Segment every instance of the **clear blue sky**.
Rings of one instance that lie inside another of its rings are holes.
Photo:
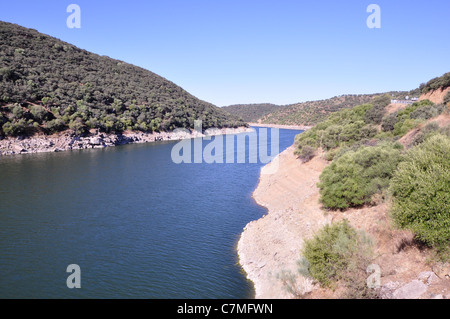
[[[450,71],[450,0],[373,0],[365,1],[347,0],[343,1],[329,0],[304,1],[298,0],[149,0],[145,1],[61,0],[0,0],[0,20],[16,23],[55,37],[92,52],[118,59],[146,68],[174,82],[199,98],[220,106],[232,104],[266,102],[278,104],[287,104],[351,93],[371,93],[395,90],[407,90],[415,88],[421,83]],[[81,29],[70,29],[66,26],[67,6],[73,2],[81,7]],[[366,8],[373,2],[381,7],[381,29],[369,29],[366,24],[367,16]]]

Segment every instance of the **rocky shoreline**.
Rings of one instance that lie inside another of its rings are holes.
[[[170,141],[201,137],[206,135],[198,131],[177,130],[172,132],[159,132],[149,133],[130,131],[126,131],[122,134],[91,133],[90,135],[85,137],[75,136],[69,131],[53,135],[37,135],[30,137],[7,138],[0,140],[0,156],[10,155],[40,153],[45,152],[59,152],[69,150],[75,150],[110,147],[134,143],[143,143],[163,141]],[[237,128],[226,128],[209,131],[207,135],[213,135],[234,134],[252,131],[253,129],[245,127]]]

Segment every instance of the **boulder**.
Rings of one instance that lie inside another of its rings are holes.
[[[417,299],[421,297],[427,290],[427,285],[425,284],[421,281],[417,280],[414,280],[409,283],[394,291],[393,294],[393,299]]]

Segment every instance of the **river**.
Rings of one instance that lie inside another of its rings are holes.
[[[250,163],[248,156],[250,141],[245,146],[234,144],[235,154],[241,146],[247,149],[246,163],[178,164],[171,159],[171,152],[177,141],[141,144],[132,144],[102,149],[10,156],[0,157],[0,298],[253,298],[253,285],[245,277],[238,263],[235,246],[245,225],[265,214],[266,209],[257,205],[251,196],[257,185],[262,162]],[[78,264],[81,270],[81,288],[69,289],[65,282],[70,274],[66,270],[69,264]],[[292,144],[296,135],[302,131],[279,129],[279,153]],[[212,141],[202,140],[203,149]],[[260,134],[261,128],[256,128],[256,134]]]

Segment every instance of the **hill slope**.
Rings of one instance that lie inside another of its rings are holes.
[[[272,104],[253,104],[228,106],[223,108],[231,114],[241,117],[244,121],[251,122],[260,122],[264,124],[297,125],[312,126],[325,119],[331,113],[344,109],[371,102],[375,97],[387,94],[396,99],[404,99],[407,95],[412,96],[419,96],[419,89],[411,91],[395,91],[386,93],[364,94],[351,94],[338,96],[322,100],[304,102],[288,105],[281,106]]]
[[[260,119],[269,114],[279,109],[285,107],[283,106],[267,103],[263,103],[261,104],[239,104],[222,107],[222,109],[233,115],[235,115],[241,118],[247,122],[256,122]]]
[[[233,127],[245,125],[242,121],[209,103],[199,100],[175,84],[145,69],[117,60],[91,53],[64,42],[31,29],[0,21],[0,135],[31,135],[37,132],[53,133],[71,128],[78,135],[83,135],[90,129],[97,129],[103,132],[120,132],[125,130],[156,131],[170,131],[178,127],[193,128],[194,120],[203,119],[203,127]]]

